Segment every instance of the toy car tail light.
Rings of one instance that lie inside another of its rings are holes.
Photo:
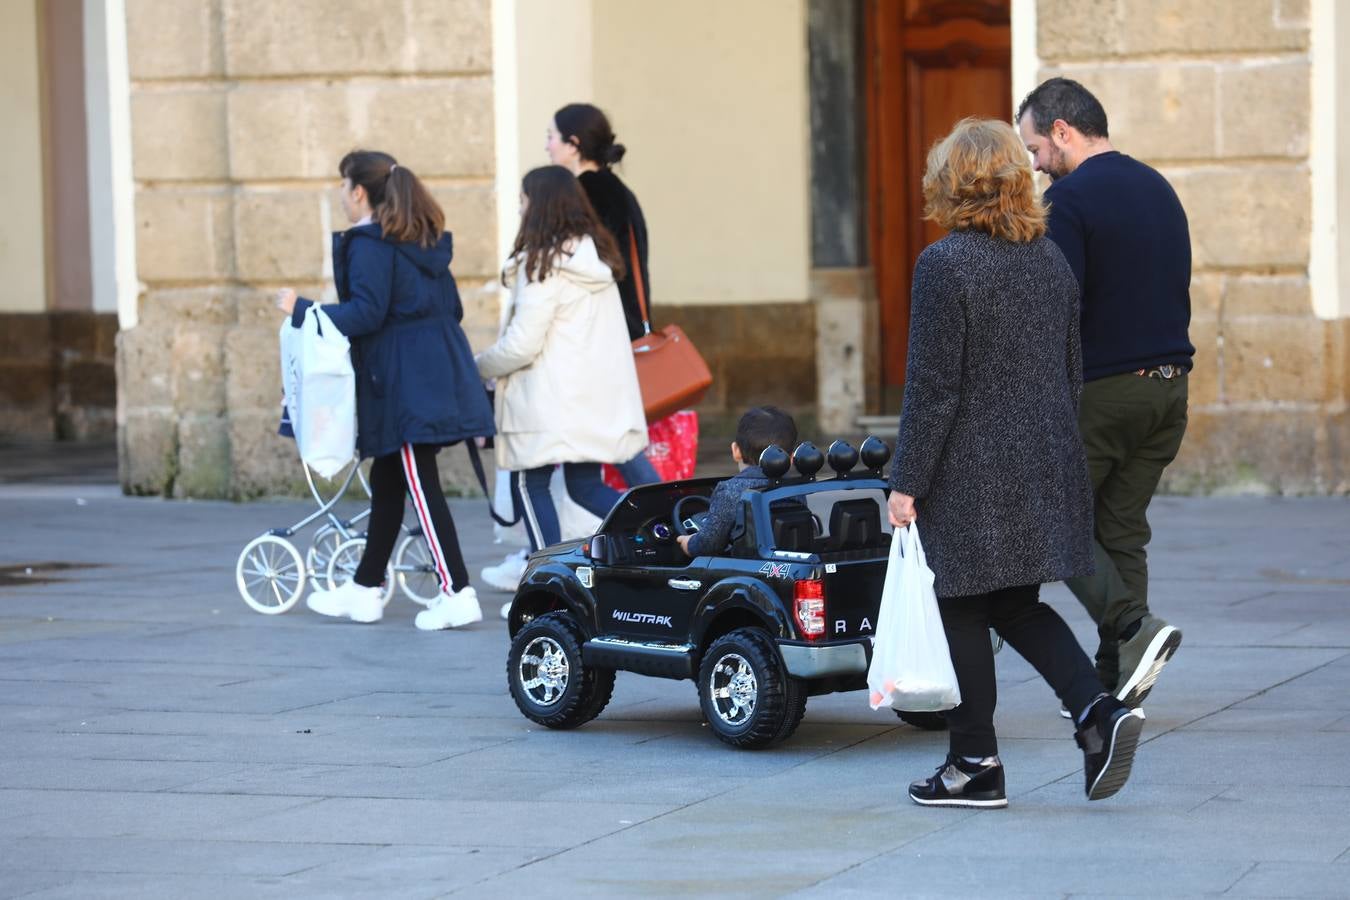
[[[797,580],[794,586],[794,602],[793,606],[794,616],[803,636],[809,640],[814,640],[824,635],[826,630],[824,588],[823,582],[819,580]]]

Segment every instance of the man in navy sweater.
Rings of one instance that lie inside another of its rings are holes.
[[[1145,514],[1163,471],[1178,453],[1187,423],[1187,376],[1195,349],[1189,341],[1191,249],[1186,215],[1173,189],[1156,170],[1115,150],[1109,140],[1105,110],[1094,96],[1076,81],[1054,77],[1034,89],[1017,109],[1018,128],[1037,169],[1053,180],[1044,197],[1049,207],[1049,237],[1061,248],[1081,287],[1081,324],[1084,382],[1079,421],[1095,493],[1096,575],[1067,583],[1097,623],[1101,640],[1096,662],[1104,685],[1116,685],[1116,696],[1130,707],[1138,707],[1181,642],[1181,632],[1148,611],[1146,546],[1152,534]]]

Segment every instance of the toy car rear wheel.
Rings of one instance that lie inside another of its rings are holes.
[[[724,742],[741,749],[759,749],[785,739],[795,731],[805,711],[806,692],[800,683],[786,674],[773,639],[763,629],[742,627],[718,638],[705,653],[700,666],[698,684],[702,711],[713,733]]]
[[[922,712],[899,710],[895,710],[897,716],[904,722],[922,730],[933,731],[947,730],[948,726],[945,714],[941,712]]]
[[[522,714],[533,721],[550,728],[565,729],[575,728],[598,716],[611,699],[615,680],[614,669],[583,665],[581,648],[585,636],[570,613],[552,612],[532,620],[522,627],[513,638],[507,661],[507,676],[510,692]]]

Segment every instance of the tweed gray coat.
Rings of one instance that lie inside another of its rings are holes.
[[[959,231],[927,247],[914,270],[908,361],[899,436],[890,482],[892,488],[916,498],[916,517],[939,597],[979,594],[1007,587],[1048,582],[1092,573],[1092,492],[1077,420],[1082,384],[1078,282],[1060,251],[1048,238],[1018,244],[977,231]]]

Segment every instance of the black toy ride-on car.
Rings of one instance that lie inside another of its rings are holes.
[[[865,472],[852,472],[861,454],[840,440],[827,453],[834,478],[815,479],[827,457],[809,443],[798,446],[791,460],[781,448],[769,447],[760,460],[771,487],[745,493],[729,545],[721,554],[688,559],[675,539],[697,529],[718,479],[705,478],[642,486],[626,493],[591,538],[548,547],[531,556],[510,610],[507,674],[511,694],[524,716],[551,728],[574,728],[598,716],[611,697],[617,670],[696,682],[703,714],[717,738],[739,748],[761,748],[789,737],[801,722],[809,695],[866,689],[866,676],[891,540],[884,469],[891,448],[871,437],[860,448]],[[945,727],[941,714],[902,712],[899,717],[924,729]],[[797,476],[787,478],[790,463],[796,464]]]

